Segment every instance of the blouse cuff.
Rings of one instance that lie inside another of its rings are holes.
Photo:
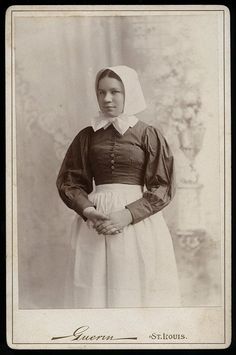
[[[128,208],[131,214],[133,219],[132,224],[135,224],[146,218],[153,214],[153,210],[151,205],[146,198],[143,197],[125,206],[127,208]]]
[[[73,210],[77,213],[82,217],[85,222],[87,219],[83,214],[83,210],[88,207],[95,207],[93,203],[87,198],[81,194],[80,193],[79,199],[75,198],[72,205]]]

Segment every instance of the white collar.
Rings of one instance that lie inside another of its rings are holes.
[[[129,115],[123,114],[122,115],[115,117],[109,117],[105,116],[101,111],[98,116],[93,118],[91,122],[92,127],[94,131],[96,131],[102,128],[105,129],[109,127],[112,124],[117,131],[122,135],[127,131],[129,127],[133,127],[138,121],[137,117],[133,115],[127,116]]]

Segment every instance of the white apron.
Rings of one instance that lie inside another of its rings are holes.
[[[180,299],[176,264],[171,236],[161,213],[161,211],[133,225],[126,226],[120,234],[108,236],[98,235],[95,229],[76,214],[72,229],[72,252],[67,280],[65,308],[104,308],[127,307],[147,307],[180,306]],[[96,190],[89,195],[89,199],[96,205],[96,209],[106,214],[112,211],[123,209],[128,204],[142,197],[142,187],[137,185],[117,184],[105,184],[96,186]]]

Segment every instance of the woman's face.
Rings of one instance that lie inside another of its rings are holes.
[[[105,77],[100,80],[99,80],[97,92],[97,96],[100,109],[104,114],[110,117],[114,117],[118,116],[123,113],[124,105],[124,96],[125,98],[123,83],[118,80],[114,78],[109,77]]]

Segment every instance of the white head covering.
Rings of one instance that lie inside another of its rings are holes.
[[[101,111],[98,117],[95,117],[92,121],[92,126],[95,131],[101,128],[105,129],[111,124],[123,135],[129,127],[133,127],[137,123],[138,119],[134,115],[142,111],[146,108],[145,100],[143,94],[137,74],[135,70],[127,66],[120,66],[108,67],[98,71],[95,82],[95,88],[96,92],[99,78],[104,71],[108,69],[112,71],[117,74],[120,78],[123,84],[125,92],[125,99],[123,113],[119,116],[112,118],[105,116]]]

